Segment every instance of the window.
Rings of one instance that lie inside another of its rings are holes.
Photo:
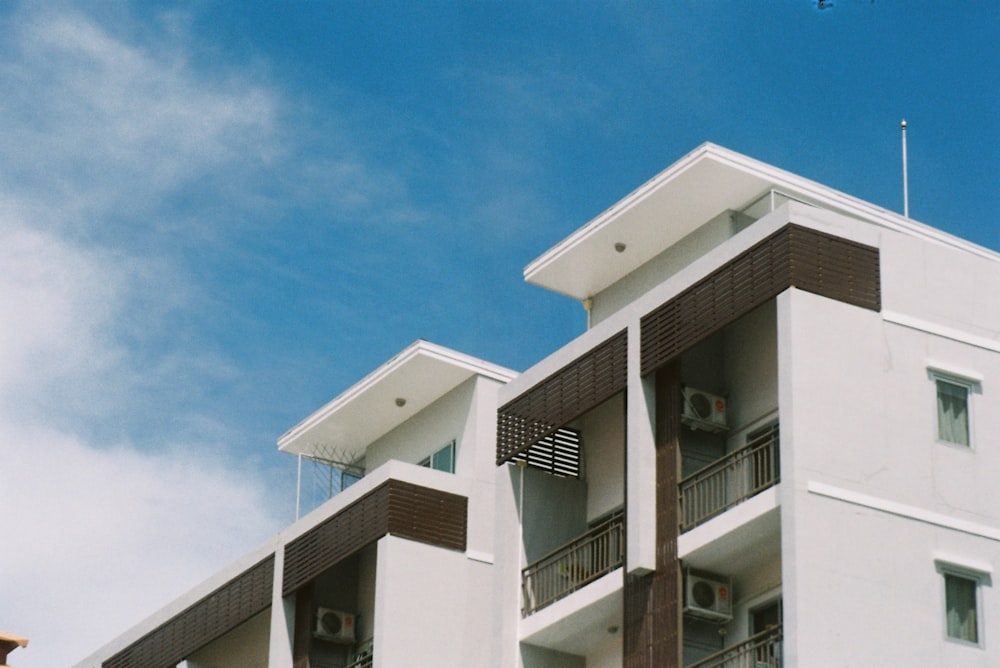
[[[952,561],[935,560],[937,570],[942,577],[944,588],[944,618],[945,634],[948,639],[977,646],[983,646],[982,599],[982,585],[991,585],[991,574],[987,565],[978,568],[972,565],[961,565]]]
[[[428,457],[420,461],[418,465],[450,473],[454,473],[455,457],[455,441],[453,440],[445,446]]]
[[[979,643],[977,605],[977,594],[978,584],[977,580],[949,573],[944,573],[945,588],[946,626],[948,637],[973,643]]]
[[[970,446],[969,394],[970,385],[949,379],[936,378],[938,435],[938,439],[945,442],[966,446]]]

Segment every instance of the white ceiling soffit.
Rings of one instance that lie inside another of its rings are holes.
[[[366,447],[473,376],[478,375],[505,383],[517,376],[515,372],[425,341],[417,341],[363,379],[311,415],[278,439],[279,450],[295,454],[311,454],[319,446],[334,446],[341,452],[360,459]],[[397,399],[406,400],[402,406],[397,405]]]
[[[524,271],[525,281],[580,300],[594,296],[644,264],[715,216],[729,209],[740,210],[773,188],[825,208],[868,221],[878,225],[963,249],[994,260],[1000,259],[999,254],[817,183],[713,144],[705,143],[660,173],[529,264]],[[615,244],[625,244],[624,252],[615,251]]]

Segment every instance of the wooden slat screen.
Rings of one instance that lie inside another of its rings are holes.
[[[641,344],[641,373],[646,376],[671,359],[790,287],[794,287],[857,306],[877,311],[881,309],[879,249],[790,223],[735,258],[645,316],[640,320]]]
[[[627,347],[627,332],[623,330],[582,356],[540,382],[498,410],[496,465],[505,463],[580,415],[615,395],[626,387]]]
[[[271,555],[126,648],[102,663],[103,668],[171,668],[197,650],[235,628],[271,605],[274,571],[274,556]]]
[[[450,549],[461,550],[466,549],[467,513],[468,498],[396,480],[389,480],[338,513],[288,544],[285,549],[284,575],[282,585],[283,595],[288,595],[344,559],[387,534],[394,535]]]

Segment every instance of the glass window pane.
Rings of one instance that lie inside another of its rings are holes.
[[[945,595],[947,630],[947,635],[952,638],[978,643],[977,609],[976,592],[977,585],[976,581],[945,573]]]
[[[434,454],[433,457],[432,467],[436,470],[454,473],[454,443],[450,443]]]
[[[941,380],[937,380],[938,436],[939,440],[969,446],[968,393],[968,388]]]

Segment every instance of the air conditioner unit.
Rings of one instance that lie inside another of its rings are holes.
[[[693,429],[700,429],[715,432],[727,430],[726,413],[726,398],[689,387],[684,387],[682,391],[683,395],[682,410],[682,423]]]
[[[355,615],[326,608],[318,607],[316,614],[316,621],[314,636],[321,639],[339,643],[350,644],[355,641]]]
[[[723,622],[732,620],[732,593],[731,584],[728,579],[715,576],[709,576],[694,574],[690,571],[685,573],[685,582],[684,613],[705,619]]]

